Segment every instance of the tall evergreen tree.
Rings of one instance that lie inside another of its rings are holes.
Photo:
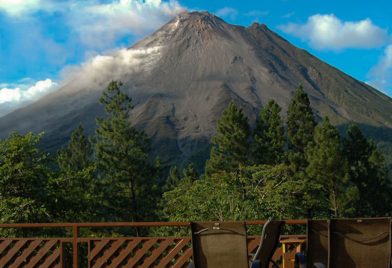
[[[155,189],[155,167],[148,162],[149,142],[145,134],[135,129],[129,120],[129,115],[132,108],[132,99],[120,90],[121,83],[116,81],[112,81],[102,95],[100,101],[105,107],[107,113],[107,117],[97,119],[96,139],[95,148],[99,178],[102,181],[103,205],[106,209],[106,216],[111,220],[136,221],[144,220],[151,215],[155,202],[153,198],[153,189]]]
[[[261,110],[258,118],[254,132],[253,156],[256,164],[264,164],[275,165],[281,162],[283,158],[285,139],[284,134],[284,130],[283,121],[280,115],[281,109],[279,105],[275,101],[271,100],[266,107]]]
[[[91,143],[86,135],[85,135],[83,126],[79,125],[73,132],[67,147],[60,150],[58,156],[57,160],[60,170],[67,172],[65,173],[79,171],[91,166],[93,162],[92,158],[93,152]]]
[[[43,134],[37,135],[30,133],[23,135],[13,133],[6,139],[0,141],[0,222],[6,223],[19,222],[47,222],[52,220],[48,207],[47,184],[53,174],[49,167],[51,163],[49,155],[37,146]]]
[[[177,186],[181,179],[179,174],[177,166],[172,166],[169,171],[169,174],[164,186],[163,187],[163,192],[171,191],[173,189]]]
[[[199,175],[195,166],[193,163],[190,163],[183,171],[183,178],[186,179],[190,179],[188,180],[194,181],[199,178]]]
[[[307,175],[310,181],[319,185],[319,193],[315,194],[321,201],[319,210],[323,211],[323,206],[331,211],[331,216],[335,217],[342,216],[351,216],[354,212],[351,204],[356,201],[358,197],[358,193],[357,188],[350,185],[347,174],[347,162],[344,156],[339,134],[336,128],[330,124],[327,118],[315,128],[314,141],[306,148],[306,156],[309,164],[306,170]]]
[[[85,221],[95,221],[94,215],[98,207],[97,202],[95,184],[94,178],[95,166],[94,162],[92,158],[93,154],[92,146],[88,138],[84,133],[84,127],[80,126],[72,133],[70,141],[67,147],[60,150],[57,157],[57,161],[59,169],[58,177],[51,182],[51,188],[53,213],[59,220],[72,222]]]
[[[209,159],[206,164],[206,173],[209,175],[213,173],[225,171],[229,172],[237,170],[240,164],[244,165],[249,162],[250,129],[247,118],[244,114],[242,110],[237,107],[234,102],[230,102],[228,106],[223,113],[217,124],[217,132],[212,139],[212,146]]]
[[[390,194],[392,191],[390,183],[388,182],[386,168],[383,156],[378,151],[374,143],[365,138],[358,126],[351,124],[347,131],[347,136],[344,140],[344,150],[349,166],[349,176],[351,181],[356,185],[359,190],[359,200],[352,205],[356,207],[357,216],[362,217],[370,217],[390,215],[391,211],[391,199]]]
[[[287,131],[289,151],[289,161],[294,171],[299,171],[305,169],[307,165],[306,158],[304,153],[307,146],[313,139],[313,133],[316,123],[314,117],[313,112],[310,106],[310,102],[308,97],[301,85],[297,90],[289,106],[287,114]]]

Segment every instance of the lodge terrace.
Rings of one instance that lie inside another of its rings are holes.
[[[3,236],[6,230],[12,230],[20,235],[9,236],[0,238],[0,267],[49,267],[54,268],[71,267],[75,268],[86,267],[139,267],[143,268],[154,267],[172,267],[179,268],[192,267],[213,267],[202,265],[198,265],[194,256],[195,249],[191,247],[195,242],[195,231],[191,231],[192,223],[186,222],[130,222],[128,223],[37,223],[15,224],[0,224]],[[301,252],[305,254],[309,260],[304,262],[316,263],[324,258],[329,267],[368,267],[369,261],[376,264],[370,267],[390,267],[391,259],[391,218],[375,218],[373,219],[311,220],[288,220],[280,222],[286,226],[281,229],[279,241],[268,265],[262,265],[258,267],[306,267],[295,264],[296,254]],[[245,234],[247,254],[250,261],[257,254],[262,235],[265,239],[269,234],[264,232],[267,221],[252,221],[240,222],[252,235]],[[162,229],[163,233],[184,234],[175,236],[136,236],[118,235],[123,230],[133,230],[132,233],[143,233],[143,230],[155,230]],[[209,222],[214,230],[219,230],[219,226],[223,225],[222,230],[227,230],[232,227],[225,227],[226,222]],[[106,236],[103,230],[107,233],[108,228],[117,230],[117,235]],[[60,229],[64,235],[54,237]],[[225,244],[220,248],[224,251],[229,245]],[[287,234],[291,233],[302,232],[308,234]],[[236,256],[235,252],[230,252],[230,256]],[[200,234],[208,229],[206,228],[197,233]],[[259,235],[253,234],[259,230]],[[40,235],[30,236],[35,233]],[[313,267],[323,267],[307,265]]]

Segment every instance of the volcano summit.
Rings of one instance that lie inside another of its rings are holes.
[[[272,99],[276,100],[285,112],[296,88],[302,84],[309,97],[316,116],[328,116],[334,125],[343,126],[353,121],[369,130],[377,130],[377,136],[385,135],[385,140],[392,139],[386,135],[392,128],[392,100],[388,97],[370,86],[351,77],[293,45],[263,25],[254,24],[249,27],[234,26],[209,13],[192,12],[179,15],[150,36],[144,39],[127,49],[119,50],[110,55],[96,57],[77,68],[73,68],[59,90],[28,106],[10,113],[0,119],[0,135],[4,137],[13,131],[23,132],[32,131],[37,132],[46,131],[44,142],[49,149],[57,148],[66,142],[72,130],[79,124],[83,124],[90,133],[94,130],[96,117],[105,115],[98,100],[101,93],[112,79],[123,81],[123,88],[133,99],[135,107],[130,119],[138,128],[143,129],[152,140],[152,147],[155,154],[160,154],[163,163],[184,162],[208,157],[208,141],[214,133],[217,120],[228,103],[232,100],[243,109],[252,122],[262,106]]]

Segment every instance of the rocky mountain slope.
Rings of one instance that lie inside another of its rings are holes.
[[[5,136],[12,131],[25,132],[29,131],[46,131],[45,146],[52,149],[64,144],[71,131],[81,122],[92,134],[95,124],[95,118],[104,114],[98,102],[100,94],[110,80],[121,80],[124,84],[124,89],[133,98],[135,106],[131,120],[138,127],[145,130],[153,142],[152,147],[165,163],[181,162],[207,157],[208,141],[215,131],[216,120],[231,99],[242,107],[253,123],[259,109],[271,99],[275,99],[285,112],[295,89],[301,84],[309,95],[313,109],[318,116],[328,116],[335,125],[343,126],[352,121],[360,124],[376,136],[382,136],[388,141],[392,122],[392,100],[363,82],[358,81],[293,45],[263,25],[254,24],[247,28],[228,24],[219,18],[208,13],[193,12],[180,15],[153,34],[128,49],[123,49],[106,56],[99,56],[72,70],[60,89],[29,106],[13,112],[0,119],[0,135]]]

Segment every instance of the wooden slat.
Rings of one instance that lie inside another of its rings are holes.
[[[52,240],[45,240],[47,241],[44,246],[40,248],[36,255],[30,260],[27,267],[33,267],[42,260],[43,257],[47,254],[49,250],[59,242],[58,240],[54,240],[50,239]]]
[[[15,257],[15,256],[19,251],[28,241],[29,240],[18,240],[16,243],[7,253],[1,260],[0,258],[0,267],[5,267],[8,262],[13,258]]]
[[[1,241],[3,242],[0,245],[0,254],[15,240],[7,239],[3,239],[5,240],[0,240]]]
[[[173,268],[182,268],[186,263],[190,261],[190,259],[192,256],[192,249],[190,248],[188,248],[181,257],[178,258]]]
[[[116,252],[126,240],[124,239],[119,239],[115,241],[114,242],[105,252],[101,257],[97,259],[94,265],[94,268],[101,268]]]
[[[276,261],[277,260],[281,259],[283,255],[283,252],[282,247],[278,247],[280,248],[277,248],[272,257],[272,260]]]
[[[115,268],[120,267],[120,265],[129,254],[131,254],[133,249],[138,246],[141,241],[142,240],[136,239],[134,239],[130,241],[126,248],[125,248],[120,252],[119,256],[112,261],[111,267]]]
[[[145,242],[144,243],[141,249],[139,249],[136,253],[134,257],[130,258],[128,262],[124,267],[136,267],[135,265],[138,263],[147,252],[157,241],[156,237],[155,239],[150,239]]]
[[[39,240],[35,239],[37,240],[32,240],[28,247],[25,249],[24,250],[22,254],[18,257],[10,267],[11,268],[17,268],[24,262],[25,262],[30,255],[33,254],[34,250],[41,244],[42,240]]]
[[[44,268],[49,267],[60,257],[60,251],[61,250],[57,249],[46,259],[46,261],[40,266]]]
[[[173,239],[167,238],[165,238],[165,240],[161,242],[158,248],[153,251],[151,256],[144,261],[143,266],[148,267],[150,267],[152,263],[154,263],[169,246],[173,241]]]
[[[179,241],[179,242],[168,254],[166,257],[161,260],[160,265],[162,265],[162,267],[166,267],[172,260],[183,248],[187,246],[187,245],[190,241],[190,238],[184,238]]]
[[[89,255],[90,260],[93,260],[101,251],[110,241],[113,241],[110,239],[106,240],[100,240],[99,242],[95,241],[93,242],[96,243],[95,246],[92,251]],[[91,243],[93,243],[92,241]]]
[[[248,240],[248,254],[250,254],[255,253],[255,252],[258,247],[260,243],[260,239],[254,238],[255,239]]]

